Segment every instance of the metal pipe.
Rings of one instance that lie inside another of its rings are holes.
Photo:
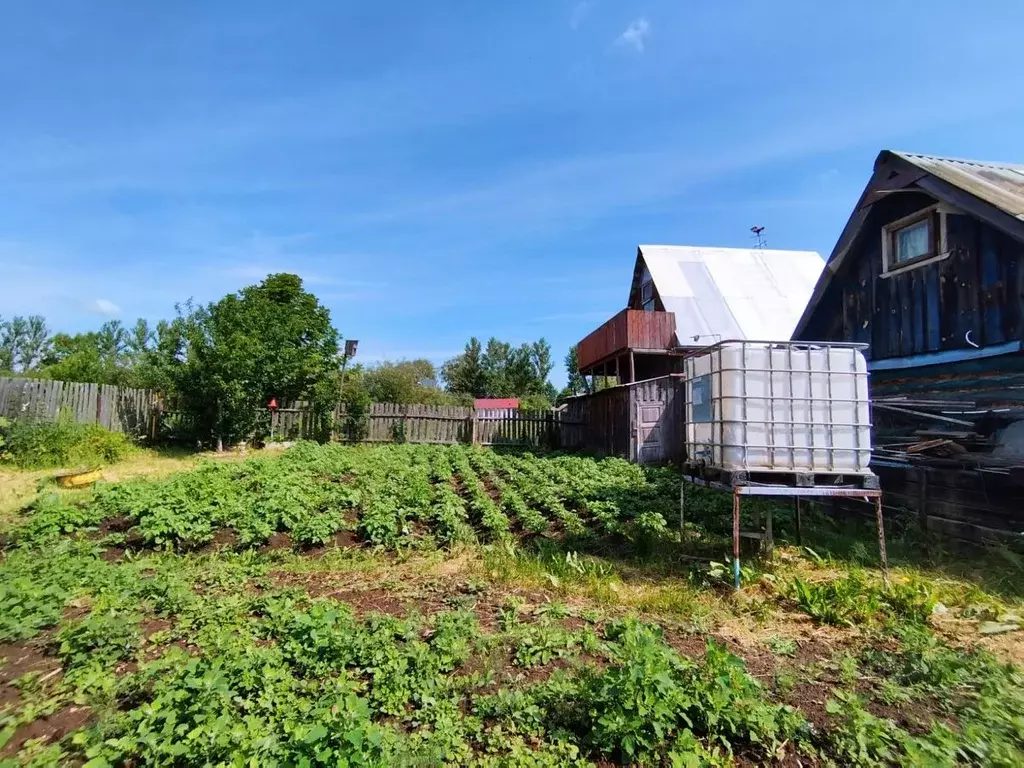
[[[738,491],[740,489],[734,489],[733,498],[733,557],[734,587],[736,591],[740,591],[740,579],[741,575],[740,558],[740,509],[741,497]]]
[[[802,539],[801,500],[798,496],[794,497],[795,515],[795,530],[796,542],[798,546],[802,546]]]

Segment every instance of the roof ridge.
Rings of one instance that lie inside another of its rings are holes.
[[[957,157],[952,157],[916,152],[910,152],[898,150],[887,150],[891,153],[912,162],[914,157],[928,160],[963,164],[994,168],[1007,169],[1024,172],[1024,163],[1017,163],[979,160]]]
[[[820,257],[820,253],[814,250],[806,249],[787,249],[747,247],[732,246],[688,245],[658,244],[649,243],[637,245],[641,250],[647,248],[679,249],[700,250],[718,250],[742,252],[756,251],[770,253],[795,253],[808,254],[812,253]]]

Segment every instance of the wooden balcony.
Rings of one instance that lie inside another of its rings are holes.
[[[597,365],[608,362],[630,351],[639,352],[665,352],[674,346],[675,318],[674,313],[625,309],[621,311],[578,343],[578,363],[580,371],[588,373]]]

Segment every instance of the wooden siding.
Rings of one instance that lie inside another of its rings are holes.
[[[578,346],[578,363],[581,371],[588,369],[592,366],[629,350],[668,350],[673,346],[675,329],[675,318],[672,312],[646,312],[641,310],[625,309],[617,314],[582,340]]]
[[[578,449],[600,456],[620,456],[646,465],[681,460],[684,437],[683,412],[683,390],[681,377],[666,376],[634,384],[614,387],[570,400],[565,411],[568,421],[579,425]]]
[[[154,420],[159,411],[159,397],[151,391],[98,384],[67,382],[53,380],[0,377],[0,416],[13,420],[56,421],[60,416],[84,424],[98,424],[107,429],[135,436],[151,435],[156,425]]]
[[[880,360],[947,350],[973,349],[975,345],[986,347],[1024,338],[1024,244],[970,215],[947,214],[947,241],[950,257],[894,275],[882,277],[881,227],[935,202],[924,194],[904,193],[876,202],[861,233],[800,338],[804,340],[852,341],[870,344],[869,358]]]

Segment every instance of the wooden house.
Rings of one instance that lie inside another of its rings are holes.
[[[681,357],[693,350],[721,341],[733,339],[788,340],[825,264],[818,253],[806,251],[644,245],[638,246],[626,307],[580,341],[577,349],[579,369],[583,375],[613,377],[620,383],[631,383],[681,371]]]
[[[640,245],[637,251],[626,307],[582,340],[577,347],[579,368],[584,375],[613,378],[620,385],[568,400],[565,406],[568,420],[580,426],[582,448],[595,453],[625,456],[640,463],[656,463],[682,459],[684,427],[681,374],[684,355],[722,340],[788,340],[825,263],[816,252]]]
[[[874,465],[895,504],[917,508],[924,526],[967,538],[985,538],[996,531],[1024,531],[1021,495],[1014,479],[1024,450],[1024,435],[1012,423],[1024,417],[1024,166],[966,161],[884,150],[834,249],[794,333],[794,339],[861,342],[867,345],[876,447]]]

